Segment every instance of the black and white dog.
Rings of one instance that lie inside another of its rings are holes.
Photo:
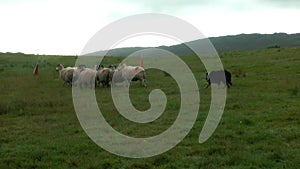
[[[222,71],[224,70],[220,70],[218,71],[214,71],[207,73],[206,74],[206,81],[208,82],[208,86],[207,84],[206,88],[210,86],[212,84],[210,83],[215,83],[220,84],[222,81],[224,85],[225,83],[226,85],[229,89],[232,84],[231,79],[231,73],[228,71],[226,70]]]

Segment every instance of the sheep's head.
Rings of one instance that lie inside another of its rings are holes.
[[[114,71],[116,67],[114,67],[116,66],[112,64],[108,66],[110,67],[109,68]]]
[[[59,71],[63,69],[63,65],[62,64],[58,64],[56,67],[56,71]]]
[[[85,70],[86,66],[87,65],[81,64],[76,68],[81,71]]]

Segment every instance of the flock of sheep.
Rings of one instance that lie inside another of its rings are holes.
[[[59,73],[60,78],[64,81],[64,85],[67,84],[71,86],[78,86],[81,88],[93,88],[102,86],[103,87],[110,87],[110,82],[113,88],[116,84],[125,82],[127,87],[130,81],[140,81],[140,85],[147,87],[145,73],[145,69],[140,66],[127,66],[126,64],[122,64],[116,68],[113,64],[106,68],[102,65],[95,65],[93,69],[87,67],[83,65],[79,65],[78,67],[70,67],[64,68],[63,64],[58,64],[56,69]],[[208,83],[206,88],[213,83],[219,84],[221,83],[225,84],[228,88],[232,85],[231,78],[231,72],[224,70],[220,70],[218,71],[213,71],[206,74],[206,80]]]
[[[110,87],[110,82],[113,87],[118,83],[123,83],[125,82],[127,86],[130,81],[140,81],[141,86],[147,87],[145,73],[145,69],[140,66],[127,66],[126,64],[122,64],[117,68],[113,65],[111,65],[107,68],[102,65],[97,65],[93,68],[88,68],[84,65],[80,65],[77,67],[68,67],[64,68],[63,64],[58,64],[56,69],[59,73],[59,77],[63,80],[65,86],[67,84],[70,86],[77,86],[81,88],[93,88],[102,86],[103,87]]]

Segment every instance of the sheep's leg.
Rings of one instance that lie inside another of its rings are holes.
[[[110,86],[109,80],[107,81],[106,82],[106,87],[109,88]]]
[[[96,89],[98,85],[97,86],[98,82],[96,79],[94,85],[95,89]]]
[[[110,86],[109,81],[106,81],[106,87],[109,88]]]
[[[109,74],[107,74],[105,80],[105,84],[108,89],[109,87]]]
[[[125,80],[125,87],[129,87],[130,80]]]
[[[83,89],[83,83],[80,79],[80,82],[78,84],[80,89]]]
[[[95,80],[95,87],[96,89],[99,85],[98,86],[98,82],[99,81]]]
[[[106,88],[107,86],[107,82],[103,80],[101,83],[102,84],[102,88]]]
[[[147,87],[146,79],[142,79],[142,83],[144,87]]]
[[[72,81],[72,86],[76,86],[75,87],[77,86],[75,81]]]
[[[111,83],[113,88],[117,86],[116,85],[114,81],[112,79],[112,83]]]
[[[72,87],[73,81],[72,83],[72,79],[69,83],[70,87]]]
[[[91,78],[90,85],[90,89],[95,89],[95,80],[94,82]]]

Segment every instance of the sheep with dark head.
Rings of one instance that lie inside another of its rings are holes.
[[[110,85],[109,86],[111,70],[110,68],[106,68],[102,65],[100,65],[96,67],[97,72],[96,75],[96,85],[99,86],[100,86],[101,83],[102,85],[102,87],[109,87]]]

